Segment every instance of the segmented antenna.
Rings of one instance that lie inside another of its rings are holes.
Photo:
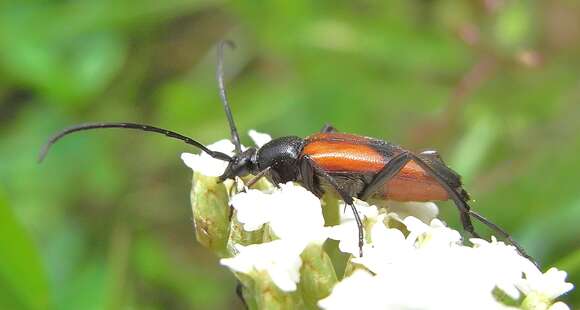
[[[217,68],[217,78],[219,90],[219,94],[230,126],[232,143],[235,145],[235,154],[237,155],[241,153],[241,147],[240,140],[239,136],[226,95],[223,73],[223,50],[226,45],[232,48],[236,48],[233,42],[228,40],[224,40],[219,42],[217,48],[217,55],[218,59]]]
[[[231,157],[223,153],[210,150],[207,147],[191,138],[169,130],[148,125],[133,123],[90,123],[73,126],[65,129],[57,133],[48,140],[42,148],[38,158],[39,163],[44,159],[52,145],[65,136],[75,132],[94,129],[109,128],[121,128],[138,130],[152,132],[162,134],[171,138],[183,141],[187,144],[195,146],[212,157],[220,160],[231,161]]]

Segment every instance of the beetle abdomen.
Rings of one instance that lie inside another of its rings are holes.
[[[415,201],[419,202],[428,201],[444,201],[449,199],[447,192],[436,180],[425,172],[419,165],[414,162],[409,162],[404,166],[402,170],[384,185],[383,188],[382,197],[389,200],[400,201]]]

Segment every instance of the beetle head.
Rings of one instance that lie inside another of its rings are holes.
[[[233,156],[223,174],[219,178],[220,181],[223,181],[227,179],[232,179],[236,177],[236,176],[241,177],[247,176],[249,174],[253,174],[257,173],[256,152],[256,148],[252,147],[240,153]]]

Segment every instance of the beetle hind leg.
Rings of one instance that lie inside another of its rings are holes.
[[[410,152],[405,151],[393,157],[373,179],[370,183],[366,185],[362,192],[359,196],[361,200],[366,200],[378,191],[393,177],[400,172],[403,167],[412,159]]]
[[[529,255],[526,252],[521,245],[520,245],[503,229],[471,209],[466,198],[462,196],[462,192],[459,191],[451,186],[449,182],[437,172],[437,169],[435,169],[418,156],[411,154],[413,160],[425,170],[429,174],[433,177],[445,188],[453,202],[457,207],[461,215],[461,219],[464,229],[470,233],[474,237],[479,238],[479,234],[475,233],[471,220],[471,216],[500,235],[510,244],[515,247],[519,254],[534,263],[539,268],[538,263]]]
[[[360,195],[361,199],[366,199],[370,197],[395,175],[410,161],[414,161],[439,183],[446,191],[458,209],[463,229],[476,238],[482,238],[475,231],[471,218],[472,216],[479,221],[503,237],[509,243],[515,247],[519,254],[533,262],[536,266],[538,265],[532,257],[528,255],[524,249],[504,230],[498,226],[472,210],[468,203],[468,195],[461,187],[457,187],[455,182],[450,182],[449,177],[445,177],[441,175],[444,172],[449,174],[449,169],[442,171],[439,165],[443,161],[437,161],[437,165],[408,151],[403,152],[393,157],[377,175],[366,187]]]

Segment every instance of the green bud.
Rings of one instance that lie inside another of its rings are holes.
[[[521,305],[521,309],[528,310],[544,310],[548,309],[551,305],[553,301],[549,298],[540,294],[530,294],[525,297]]]
[[[241,292],[244,302],[248,309],[258,309],[255,296],[256,296],[256,288],[255,281],[248,275],[242,273],[236,272],[234,273],[238,280],[241,287]]]
[[[198,173],[194,173],[193,180],[193,186],[191,192],[191,197],[193,216],[195,226],[196,236],[199,243],[213,251],[220,257],[228,257],[227,244],[230,233],[230,225],[229,220],[230,210],[227,190],[223,183],[218,183],[218,178],[205,176]]]
[[[513,307],[519,307],[519,306],[522,302],[523,297],[521,295],[519,299],[515,299],[510,296],[502,290],[497,287],[495,287],[492,292],[492,294],[496,300],[506,306]]]
[[[255,272],[251,274],[254,281],[255,296],[256,304],[258,309],[304,309],[304,301],[299,291],[291,292],[283,292],[274,284],[267,272]]]
[[[326,253],[321,245],[317,245],[311,244],[302,252],[301,256],[303,263],[300,272],[300,280],[299,284],[302,291],[305,302],[310,307],[316,308],[316,303],[321,299],[326,297],[331,294],[332,289],[337,282],[337,277],[332,263],[330,258]]]
[[[261,228],[255,231],[247,231],[243,229],[243,224],[238,221],[236,215],[237,211],[233,210],[233,215],[231,221],[231,231],[229,239],[229,247],[231,247],[235,244],[240,244],[246,246],[252,244],[257,244],[262,243],[264,232],[264,227]]]

